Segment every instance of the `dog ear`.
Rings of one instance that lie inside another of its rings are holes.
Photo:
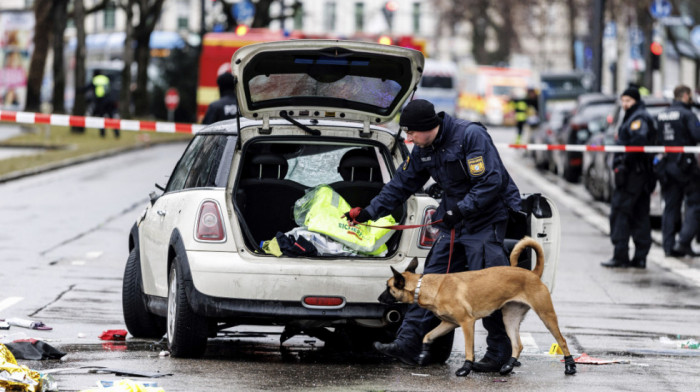
[[[408,272],[415,273],[416,269],[418,265],[418,259],[414,257],[412,261],[410,262],[405,271]]]
[[[390,267],[393,273],[394,277],[394,287],[398,289],[403,289],[405,286],[405,280],[403,276],[397,271],[392,267]]]

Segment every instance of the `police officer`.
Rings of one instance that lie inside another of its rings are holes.
[[[645,268],[647,255],[651,246],[651,229],[649,213],[650,203],[650,195],[654,188],[656,181],[652,168],[652,158],[646,153],[615,153],[613,160],[615,187],[612,197],[610,215],[611,240],[614,246],[613,258],[601,264],[605,267],[628,267]],[[641,100],[639,91],[635,88],[628,88],[621,94],[621,105],[625,112],[624,118],[616,136],[618,145],[629,146],[654,145],[656,138],[656,131],[652,119]],[[634,256],[630,263],[628,244],[631,235],[635,245]]]
[[[483,125],[453,118],[443,112],[436,114],[432,103],[418,99],[410,102],[403,111],[399,124],[407,135],[407,140],[415,144],[411,154],[398,169],[395,175],[365,209],[355,208],[345,215],[350,219],[362,222],[389,214],[423,186],[431,176],[445,191],[435,216],[443,221],[439,226],[440,233],[425,262],[424,273],[442,273],[480,270],[488,267],[509,265],[507,253],[503,244],[509,210],[520,211],[521,199],[519,191],[503,164],[490,136]],[[409,364],[415,364],[421,350],[423,338],[439,321],[431,312],[413,304],[408,310],[394,342],[387,344],[375,342],[374,347],[380,352]],[[487,342],[488,348],[484,358],[474,364],[473,371],[496,372],[511,357],[511,346],[505,331],[500,310],[489,317],[483,318],[483,323],[488,332]],[[450,233],[453,228],[455,232],[454,250],[450,262]],[[451,271],[447,270],[449,260]]]
[[[110,78],[103,74],[102,70],[95,70],[91,83],[93,96],[93,107],[92,116],[114,118],[115,105],[115,101],[113,98],[110,83]],[[105,138],[106,134],[105,128],[100,128],[100,136]],[[115,127],[114,132],[116,138],[119,138],[120,134],[119,129]]]
[[[233,76],[230,72],[225,72],[217,77],[217,83],[219,87],[220,95],[220,99],[215,101],[210,104],[202,121],[202,124],[209,124],[228,119],[236,118],[238,110],[238,105],[235,90],[235,80]]]
[[[663,247],[666,256],[677,256],[694,255],[689,244],[697,231],[700,208],[700,191],[698,187],[700,183],[700,172],[694,155],[674,153],[663,156],[659,176],[662,187],[662,193],[665,203],[662,220]],[[674,100],[669,108],[658,114],[659,138],[662,145],[669,146],[690,146],[700,142],[700,128],[697,118],[691,109],[692,101],[690,88],[681,84],[674,89]],[[676,243],[675,236],[681,226],[681,212],[684,196],[686,200],[686,218],[683,222],[680,236]]]
[[[515,144],[520,144],[522,140],[523,129],[528,120],[537,110],[537,93],[532,89],[528,89],[527,93],[524,97],[519,97],[512,102],[513,108],[514,106],[517,133],[516,136]]]

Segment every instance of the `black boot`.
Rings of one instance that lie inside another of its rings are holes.
[[[386,344],[378,342],[374,342],[373,347],[379,352],[385,355],[399,360],[403,363],[409,365],[416,365],[417,363],[414,357],[405,350],[395,342],[388,343]]]
[[[472,369],[476,372],[499,372],[505,364],[504,362],[500,362],[488,357],[484,357],[479,361],[473,363]]]
[[[565,363],[565,374],[568,375],[572,375],[576,373],[576,364],[572,356],[570,355],[564,357]]]
[[[473,364],[473,362],[466,359],[462,367],[455,372],[456,376],[461,377],[465,377],[471,372]]]
[[[510,373],[516,365],[516,362],[519,366],[519,364],[516,358],[512,357],[500,368],[499,372],[501,375],[505,375]]]
[[[601,262],[601,266],[609,268],[626,268],[630,266],[630,263],[627,261],[623,261],[613,258],[609,260],[604,262]]]
[[[673,247],[672,250],[672,254],[674,254],[677,256],[686,256],[695,257],[699,255],[692,250],[692,249],[689,245],[681,244],[680,242],[676,242]]]
[[[631,261],[630,265],[631,267],[636,268],[642,269],[646,268],[646,259],[639,258],[635,258]]]

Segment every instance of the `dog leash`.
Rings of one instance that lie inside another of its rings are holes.
[[[353,217],[351,224],[354,225],[362,225],[366,227],[386,229],[395,230],[404,230],[424,227],[429,226],[443,222],[443,219],[442,219],[425,224],[403,225],[386,225],[388,226],[371,225],[366,223],[358,222]],[[455,228],[452,227],[450,237],[450,248],[448,260],[448,264],[446,274],[450,274],[450,268],[454,245],[455,237]]]

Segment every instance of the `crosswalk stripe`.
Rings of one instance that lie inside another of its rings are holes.
[[[0,302],[0,311],[2,311],[18,303],[23,300],[23,297],[8,297]]]

